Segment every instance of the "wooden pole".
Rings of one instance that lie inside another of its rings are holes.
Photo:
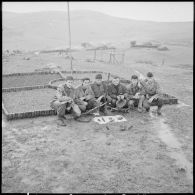
[[[70,54],[70,58],[71,72],[71,76],[73,72],[72,61],[71,48],[71,36],[70,23],[70,19],[69,6],[69,2],[67,1],[68,15],[68,22],[69,36],[69,48],[70,52],[69,50]]]

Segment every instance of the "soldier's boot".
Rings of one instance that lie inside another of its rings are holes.
[[[76,104],[75,103],[72,107],[73,116],[76,121],[81,115],[81,111],[78,105]]]
[[[162,115],[161,110],[162,106],[158,106],[157,110],[157,114],[160,115]]]
[[[107,106],[105,105],[101,107],[100,107],[99,111],[102,112],[106,117],[108,114]]]
[[[64,121],[66,120],[65,117],[61,116],[58,116],[58,119],[57,124],[61,126],[66,126],[66,122]]]
[[[142,113],[141,112],[143,111],[143,107],[142,106],[145,99],[144,95],[143,97],[142,95],[139,100],[138,107],[138,112]]]
[[[157,113],[158,115],[162,115],[161,110],[161,109],[163,105],[163,103],[162,99],[158,98],[157,103],[158,108],[157,109]]]
[[[149,112],[150,111],[150,107],[144,109],[146,109],[146,112]]]
[[[57,124],[61,126],[66,126],[66,124],[65,120],[66,120],[65,114],[66,110],[65,112],[66,108],[66,104],[61,104],[63,105],[58,106],[57,110],[57,114],[58,118]]]
[[[132,110],[135,110],[134,100],[130,100],[128,103],[128,108]]]
[[[148,112],[150,111],[150,104],[147,99],[144,99],[143,103],[143,107],[147,113]]]

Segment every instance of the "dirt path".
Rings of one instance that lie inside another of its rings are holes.
[[[2,176],[3,180],[2,187],[2,192],[46,192],[50,193],[65,192],[92,192],[107,192],[118,193],[127,192],[132,193],[187,192],[192,192],[191,173],[188,167],[182,167],[178,164],[180,156],[173,157],[168,144],[160,133],[167,128],[163,125],[163,117],[157,118],[147,113],[141,115],[135,111],[125,115],[129,122],[104,125],[100,125],[93,122],[85,123],[70,121],[66,127],[61,127],[57,126],[55,117],[50,117],[13,121],[9,124],[5,122],[3,130],[3,141],[2,145],[3,155],[3,163]],[[129,130],[121,131],[121,125],[134,126]],[[192,165],[186,160],[190,166]],[[180,150],[182,148],[175,148]]]

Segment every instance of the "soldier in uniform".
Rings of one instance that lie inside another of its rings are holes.
[[[118,78],[117,76],[112,79],[112,83],[109,85],[108,86],[108,92],[107,101],[112,107],[116,107],[117,103],[116,105],[117,101],[123,100],[121,101],[126,101],[128,95],[127,93],[127,89],[124,85],[120,83],[120,81],[119,76]],[[124,107],[127,105],[125,104],[123,107]]]
[[[100,103],[106,103],[106,97],[107,90],[107,86],[102,80],[102,76],[101,74],[97,74],[95,77],[95,79],[94,83],[91,84],[91,87],[95,97],[97,104],[100,105]],[[107,114],[107,109],[106,104],[104,106],[100,107],[100,111],[104,113],[106,116]]]
[[[77,89],[76,87],[75,97],[76,95],[75,102],[79,107],[82,112],[86,112],[85,111],[93,108],[97,106],[97,102],[95,100],[95,96],[93,91],[90,85],[90,79],[86,77],[82,79],[82,83]]]
[[[59,119],[59,125],[66,126],[65,119],[66,119],[65,114],[68,113],[73,113],[75,119],[77,119],[81,114],[81,112],[77,104],[74,102],[75,98],[75,90],[72,85],[73,85],[73,78],[72,76],[68,76],[67,75],[65,84],[62,84],[58,86],[56,94],[53,100],[51,101],[50,106],[57,111],[58,121]]]
[[[143,106],[146,110],[147,111],[149,111],[152,102],[156,104],[158,108],[157,109],[157,114],[160,115],[161,115],[161,109],[163,105],[163,102],[160,96],[162,93],[159,85],[155,79],[154,78],[152,73],[150,72],[147,73],[147,78],[145,80],[141,80],[140,82],[143,87],[142,90],[141,94],[143,94],[145,98],[142,98]]]
[[[142,96],[140,95],[141,87],[139,82],[138,81],[138,76],[136,75],[132,75],[130,84],[127,86],[127,90],[128,96],[127,95],[128,103],[128,107],[131,109],[133,109],[138,106],[138,109],[142,108],[142,104],[141,100]]]

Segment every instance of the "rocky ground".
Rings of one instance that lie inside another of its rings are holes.
[[[193,159],[193,83],[192,49],[181,47],[173,48],[165,53],[149,50],[130,50],[126,52],[126,60],[125,64],[121,65],[101,63],[74,62],[74,68],[79,70],[99,70],[112,73],[129,79],[136,70],[144,74],[149,71],[153,72],[165,92],[175,96],[179,99],[179,105],[165,106],[162,108],[163,115],[158,117],[152,109],[149,113],[140,113],[133,111],[123,116],[128,120],[122,123],[112,123],[105,125],[100,125],[92,121],[88,123],[81,123],[72,119],[68,121],[66,127],[58,126],[56,122],[56,116],[44,117],[40,117],[32,119],[24,119],[7,122],[3,113],[2,130],[2,192],[40,192],[53,193],[62,192],[73,193],[80,192],[125,193],[166,193],[170,192],[181,193],[193,193],[193,187],[192,169]],[[3,73],[22,72],[30,72],[37,68],[43,67],[50,62],[63,66],[65,70],[69,69],[69,61],[56,55],[48,55],[44,54],[40,56],[31,56],[31,60],[25,61],[22,55],[11,56],[4,61],[3,68]],[[146,59],[154,62],[150,64],[143,63]],[[164,57],[166,59],[164,65],[160,64]],[[136,63],[136,60],[143,60],[142,63]]]

